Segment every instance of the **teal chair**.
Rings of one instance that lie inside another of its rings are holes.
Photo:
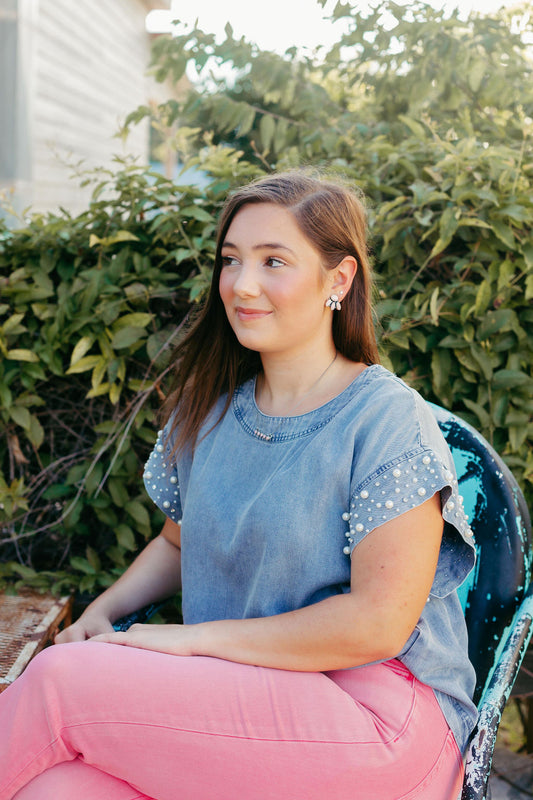
[[[533,586],[531,579],[533,557],[530,517],[522,494],[516,481],[500,457],[477,431],[458,417],[433,404],[433,412],[451,450],[456,468],[460,490],[474,534],[477,552],[477,562],[474,570],[459,590],[469,634],[469,656],[476,670],[477,682],[474,698],[479,710],[479,720],[470,740],[465,763],[465,776],[461,800],[483,800],[490,797],[488,784],[497,732],[503,711],[533,632]]]
[[[488,783],[497,731],[503,711],[533,632],[533,587],[531,576],[533,556],[530,519],[523,496],[514,478],[500,457],[475,429],[458,417],[437,406],[430,404],[434,414],[451,450],[456,468],[460,490],[474,534],[477,552],[477,562],[474,570],[459,590],[469,634],[469,656],[476,670],[477,682],[474,698],[479,710],[479,719],[466,753],[465,774],[461,800],[484,800],[489,797]],[[153,605],[115,623],[116,630],[126,630],[132,623],[146,621],[159,606]]]

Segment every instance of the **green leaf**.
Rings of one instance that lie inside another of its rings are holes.
[[[90,336],[83,336],[77,343],[75,346],[71,356],[70,365],[72,366],[78,362],[88,351],[92,346],[94,342],[94,337]]]
[[[131,528],[124,524],[120,524],[115,529],[115,534],[119,545],[126,550],[132,552],[137,551],[137,546],[134,534]]]
[[[476,295],[476,299],[474,309],[475,316],[481,316],[487,309],[492,297],[492,293],[490,281],[484,279],[479,286]]]
[[[115,505],[123,507],[129,502],[129,495],[122,479],[111,477],[107,483],[107,487]]]
[[[130,346],[146,336],[145,328],[129,326],[121,329],[114,335],[111,342],[111,346],[115,349],[122,349]]]
[[[84,573],[88,575],[93,575],[97,573],[93,565],[85,558],[78,556],[72,556],[70,559],[70,563],[73,568]]]
[[[486,430],[490,429],[491,425],[491,421],[489,413],[481,406],[467,397],[464,397],[463,401],[467,408],[473,412],[477,417],[479,421],[481,428]]]
[[[501,331],[509,330],[511,326],[513,318],[513,311],[508,308],[500,308],[502,309],[492,310],[487,313],[482,323],[477,330],[477,340],[485,340],[497,333]]]
[[[94,234],[90,234],[89,247],[92,247],[100,243],[104,247],[110,246],[114,244],[129,241],[139,241],[139,238],[134,234],[125,230],[120,230],[110,236],[101,238]]]
[[[30,415],[30,425],[28,433],[28,437],[30,441],[37,450],[42,446],[45,438],[45,432],[41,424],[38,419],[35,415]]]
[[[449,376],[451,367],[451,358],[450,351],[445,349],[435,348],[432,353],[431,362],[431,367],[434,387],[438,393],[440,393],[449,380]]]
[[[528,301],[532,299],[533,297],[533,274],[527,276],[526,280],[525,299]]]
[[[275,132],[276,126],[275,122],[272,116],[268,114],[264,114],[261,119],[259,127],[261,143],[262,153],[265,154],[269,152]]]
[[[214,222],[214,217],[208,212],[204,209],[197,205],[192,205],[185,208],[181,212],[183,216],[191,217],[200,221],[205,222]]]
[[[511,369],[503,369],[494,373],[493,378],[493,383],[496,388],[513,388],[524,387],[529,385],[533,385],[533,379],[522,371]]]
[[[438,326],[439,322],[438,295],[439,297],[439,287],[436,287],[433,291],[431,296],[430,303],[430,313],[432,321],[435,326]]]
[[[31,362],[35,363],[39,361],[39,357],[33,352],[29,350],[25,349],[12,349],[8,350],[5,357],[10,360],[18,361]]]
[[[31,422],[31,415],[28,409],[24,407],[18,405],[14,405],[9,408],[9,414],[11,418],[14,422],[25,430],[30,432]]]
[[[491,225],[494,232],[498,238],[507,248],[511,250],[515,248],[515,241],[512,229],[500,220],[491,220]]]
[[[150,521],[147,509],[138,500],[132,500],[125,504],[125,509],[128,513],[141,528],[149,528]]]
[[[12,393],[5,383],[0,382],[0,408],[7,409],[11,406],[13,401],[13,397]]]
[[[73,365],[67,369],[66,374],[71,374],[82,373],[91,370],[99,364],[102,356],[86,356],[82,358]]]
[[[99,557],[96,551],[91,547],[87,546],[86,550],[86,554],[87,560],[96,572],[99,572],[101,569],[101,562]]]
[[[5,321],[1,327],[3,331],[6,335],[11,333],[15,331],[20,327],[19,324],[21,322],[25,315],[24,313],[18,313],[11,316]]]
[[[134,313],[130,313],[118,318],[113,324],[112,329],[115,332],[127,327],[137,327],[144,328],[149,325],[152,320],[152,314],[141,312],[136,312]]]

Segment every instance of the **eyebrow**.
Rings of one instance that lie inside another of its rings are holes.
[[[281,243],[273,242],[264,242],[256,245],[252,247],[253,250],[272,249],[283,250],[295,255],[294,251],[290,248],[285,245]],[[228,247],[229,248],[238,249],[237,245],[229,241],[225,240],[220,248]]]

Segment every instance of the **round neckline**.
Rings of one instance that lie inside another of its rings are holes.
[[[374,364],[367,367],[354,378],[349,385],[333,398],[315,409],[299,414],[291,416],[273,416],[263,413],[257,405],[255,398],[256,383],[257,375],[250,379],[237,388],[233,397],[233,408],[235,416],[243,428],[257,439],[270,442],[285,441],[308,434],[326,424],[348,403],[357,392],[361,390],[374,375],[386,369],[379,364]]]

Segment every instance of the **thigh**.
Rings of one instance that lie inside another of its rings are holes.
[[[300,673],[243,665],[212,658],[185,658],[108,644],[90,642],[57,646],[37,658],[23,675],[0,699],[0,712],[11,728],[11,757],[3,762],[13,775],[27,774],[30,761],[35,775],[60,762],[78,757],[109,775],[131,784],[141,793],[159,800],[187,799],[232,800],[239,796],[256,800],[323,800],[324,796],[337,800],[399,800],[425,783],[429,791],[423,800],[449,800],[448,788],[451,772],[457,772],[457,753],[441,772],[441,789],[431,777],[445,747],[448,730],[432,692],[414,680],[406,670],[379,664],[341,673]]]
[[[128,784],[104,773],[97,769],[83,762],[79,758],[72,761],[61,763],[47,770],[32,780],[14,796],[12,800],[73,800],[73,795],[78,800],[152,800],[145,795],[141,794]]]

